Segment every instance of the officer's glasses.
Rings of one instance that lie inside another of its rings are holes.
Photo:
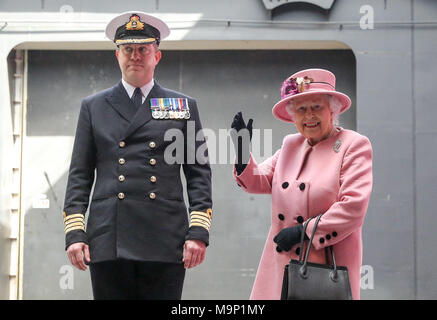
[[[127,56],[132,56],[133,53],[138,52],[141,56],[145,56],[150,55],[150,54],[155,52],[155,49],[153,45],[142,45],[135,47],[131,45],[120,45],[119,48],[122,53]]]

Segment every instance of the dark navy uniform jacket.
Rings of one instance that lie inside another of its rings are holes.
[[[75,242],[89,243],[91,262],[96,262],[120,258],[124,259],[180,263],[182,259],[183,245],[186,239],[194,239],[203,240],[208,246],[209,238],[209,228],[198,225],[189,227],[189,217],[183,195],[183,188],[181,180],[181,166],[186,179],[189,204],[189,212],[198,212],[206,222],[212,218],[211,181],[211,173],[208,161],[200,161],[192,155],[199,149],[207,156],[205,140],[194,139],[192,146],[187,142],[187,129],[190,120],[196,134],[202,128],[196,103],[194,99],[177,92],[163,88],[156,82],[142,106],[137,110],[120,81],[117,85],[86,98],[82,102],[77,128],[69,173],[64,206],[64,219],[66,235],[66,247]],[[154,119],[151,114],[150,98],[187,98],[191,117],[187,120],[163,119]],[[164,161],[164,149],[173,142],[164,140],[165,131],[172,128],[180,130],[185,138],[184,155],[180,163],[169,164]],[[86,230],[83,221],[89,205],[89,211]],[[92,199],[89,204],[90,194],[94,183]],[[187,162],[187,156],[195,160]]]

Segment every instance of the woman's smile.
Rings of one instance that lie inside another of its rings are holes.
[[[319,126],[320,126],[320,122],[316,121],[312,121],[314,122],[308,122],[304,123],[304,127],[311,129],[315,128]]]

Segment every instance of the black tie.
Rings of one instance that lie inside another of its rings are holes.
[[[136,88],[132,97],[132,101],[133,101],[136,108],[139,109],[142,104],[142,93],[140,88]]]

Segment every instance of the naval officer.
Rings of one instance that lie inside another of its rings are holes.
[[[161,87],[154,79],[154,71],[162,56],[158,44],[171,33],[168,26],[160,19],[142,12],[127,12],[117,16],[108,23],[105,35],[117,45],[115,53],[122,75],[121,81],[113,87],[89,96],[82,101],[77,127],[66,191],[63,217],[66,240],[66,250],[71,263],[80,270],[85,270],[89,264],[94,299],[181,299],[185,270],[202,264],[209,241],[209,232],[212,216],[211,183],[211,173],[204,142],[197,134],[202,128],[196,101],[184,94]],[[169,162],[165,155],[166,149],[173,141],[166,141],[164,137],[167,130],[179,130],[187,138],[187,127],[194,128],[197,137],[191,146],[184,140],[182,151],[178,156],[181,161]],[[181,177],[181,167],[185,176],[189,205],[188,211],[184,201]],[[201,145],[205,159],[188,161]],[[88,220],[85,228],[85,215],[89,206]],[[94,185],[91,203],[89,196]]]

